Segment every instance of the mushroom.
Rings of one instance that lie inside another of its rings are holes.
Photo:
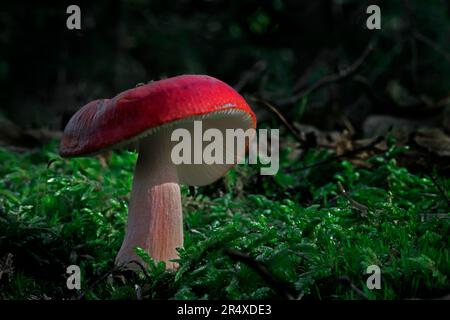
[[[177,262],[171,261],[178,258],[177,248],[183,247],[183,223],[180,184],[192,186],[202,186],[212,183],[224,175],[236,163],[212,164],[174,164],[171,158],[171,151],[174,146],[171,135],[174,129],[183,128],[192,133],[194,129],[194,121],[201,120],[204,128],[215,128],[225,133],[226,129],[241,129],[245,130],[256,127],[256,117],[243,98],[232,88],[220,80],[204,75],[183,75],[149,83],[123,92],[111,99],[101,99],[90,102],[75,113],[66,125],[60,145],[59,153],[63,157],[87,156],[130,145],[138,145],[138,158],[134,173],[128,213],[128,221],[123,243],[116,258],[116,264],[129,269],[135,269],[131,261],[143,261],[135,254],[134,247],[141,247],[156,261],[164,261],[169,269],[177,268]]]

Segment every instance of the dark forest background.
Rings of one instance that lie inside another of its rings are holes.
[[[450,76],[450,2],[443,0],[420,1],[416,0],[372,1],[348,0],[320,0],[312,1],[272,0],[268,1],[182,0],[174,1],[114,0],[110,1],[8,1],[3,3],[0,13],[0,100],[2,120],[2,140],[24,140],[18,131],[38,128],[53,131],[61,130],[74,111],[93,99],[112,96],[137,84],[185,73],[208,74],[223,80],[233,86],[246,96],[255,96],[271,102],[292,119],[325,130],[340,130],[351,125],[357,135],[370,134],[384,124],[425,123],[449,130]],[[366,8],[371,4],[379,4],[382,15],[382,30],[366,29]],[[72,3],[81,7],[82,30],[66,29],[66,9]],[[262,120],[268,116],[250,100]],[[315,87],[331,75],[337,75],[337,79]]]
[[[8,1],[0,5],[0,299],[213,299],[292,299],[315,300],[356,299],[450,299],[450,219],[450,0],[184,0]],[[72,114],[92,99],[107,98],[145,82],[187,73],[211,75],[230,84],[244,96],[258,117],[258,127],[280,129],[280,169],[275,176],[259,175],[259,165],[238,165],[215,183],[199,188],[182,186],[184,246],[180,251],[180,269],[176,272],[166,271],[163,263],[155,264],[142,249],[140,253],[149,266],[137,274],[115,268],[114,261],[124,236],[132,179],[137,156],[136,152],[111,152],[92,157],[64,159],[58,155],[59,137]],[[67,267],[73,264],[81,266],[82,290],[67,290]],[[367,7],[374,3],[381,7],[381,30],[366,29]],[[382,266],[382,291],[367,288],[367,266]],[[75,4],[81,8],[81,30],[67,30],[67,6]]]

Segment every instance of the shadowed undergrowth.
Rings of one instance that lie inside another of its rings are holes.
[[[241,165],[229,172],[225,178],[212,185],[194,190],[182,186],[185,239],[185,248],[180,250],[180,269],[175,272],[165,271],[162,263],[154,264],[151,260],[145,272],[133,273],[114,269],[113,262],[123,238],[127,214],[127,206],[136,154],[127,151],[113,153],[107,160],[96,158],[62,159],[56,154],[57,144],[52,142],[41,151],[19,155],[0,149],[0,297],[6,299],[70,299],[82,296],[88,299],[237,299],[292,298],[315,299],[381,299],[436,298],[450,293],[450,219],[433,214],[450,212],[446,199],[429,175],[414,174],[397,165],[396,156],[403,151],[393,146],[385,153],[369,159],[367,168],[358,168],[349,161],[339,161],[306,170],[297,169],[330,157],[326,152],[310,151],[301,159],[288,157],[288,150],[282,149],[280,172],[275,176],[260,176],[257,166]],[[66,267],[73,264],[79,265],[82,272],[82,287],[80,291],[68,290],[66,286]],[[381,290],[369,290],[366,286],[366,267],[377,264],[382,272]],[[447,194],[450,189],[450,178],[438,177],[442,188]],[[247,262],[229,253],[229,249],[245,256]]]

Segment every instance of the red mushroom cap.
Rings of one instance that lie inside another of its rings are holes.
[[[157,128],[167,125],[181,123],[187,120],[203,119],[227,119],[227,125],[237,121],[236,128],[248,129],[256,127],[256,118],[253,112],[241,95],[224,82],[206,75],[184,75],[153,82],[125,91],[111,99],[101,99],[92,101],[84,106],[74,114],[65,128],[59,151],[62,157],[72,157],[90,155],[128,144],[146,135],[150,134]],[[210,126],[215,127],[217,121]]]
[[[248,114],[251,118],[253,123],[252,128],[256,127],[256,117],[245,101],[233,88],[221,81],[212,77],[203,75],[183,75],[150,83],[136,88],[125,91],[111,99],[105,99],[95,100],[87,104],[74,114],[66,126],[60,146],[60,155],[64,157],[82,156],[97,153],[106,149],[110,149],[125,142],[130,141],[150,129],[182,119],[232,109],[240,110]]]

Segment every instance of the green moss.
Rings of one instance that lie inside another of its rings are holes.
[[[19,155],[0,149],[0,262],[10,252],[13,256],[13,272],[3,274],[0,280],[0,296],[7,299],[52,298],[74,298],[83,292],[86,299],[136,299],[136,287],[146,299],[255,299],[282,298],[279,291],[252,267],[233,259],[223,251],[230,248],[243,252],[262,265],[295,297],[301,296],[305,299],[358,299],[362,297],[340,278],[346,277],[370,299],[392,299],[437,297],[450,291],[450,219],[421,219],[423,213],[449,213],[448,204],[430,179],[425,175],[414,174],[396,164],[396,155],[402,151],[393,147],[384,155],[370,159],[371,169],[356,168],[349,161],[337,162],[306,170],[300,168],[327,158],[327,153],[311,151],[300,161],[287,159],[287,152],[283,152],[281,172],[275,177],[261,177],[256,166],[237,166],[226,178],[211,186],[200,188],[193,195],[186,187],[182,188],[185,222],[185,248],[180,250],[180,269],[176,272],[165,271],[162,263],[156,265],[150,260],[147,272],[135,274],[115,272],[108,276],[113,267],[114,257],[122,242],[127,213],[127,206],[136,154],[128,152],[114,152],[104,167],[98,158],[62,159],[56,154],[56,142],[37,152]],[[82,271],[82,289],[77,293],[66,288],[66,266],[78,264]],[[382,290],[369,290],[366,286],[366,267],[377,264],[382,271]],[[345,187],[351,198],[367,208],[366,217],[339,192],[338,181]],[[450,179],[440,178],[443,188],[449,191]]]

